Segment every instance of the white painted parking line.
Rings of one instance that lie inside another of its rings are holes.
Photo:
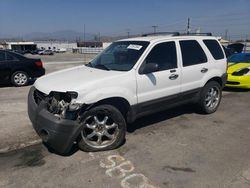
[[[120,179],[122,183],[120,183],[122,188],[160,188],[157,186],[153,185],[153,184],[144,174],[135,172],[135,168],[132,162],[119,155],[115,154],[117,155],[110,155],[105,158],[100,160],[100,167],[105,168],[106,170],[105,174],[110,177],[113,178]]]

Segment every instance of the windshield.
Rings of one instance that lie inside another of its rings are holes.
[[[233,63],[250,63],[250,53],[238,53],[240,54],[235,54],[231,56],[228,58],[228,62]]]
[[[95,59],[93,61],[86,65],[87,66],[100,69],[107,70],[123,71],[127,71],[131,70],[138,60],[139,58],[145,50],[149,43],[150,42],[140,41],[118,41],[120,42],[115,42],[113,43],[106,49]]]

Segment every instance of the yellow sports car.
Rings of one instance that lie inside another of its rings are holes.
[[[250,89],[250,53],[239,53],[233,55],[228,58],[228,72],[227,70],[228,75],[228,79],[226,85],[226,87],[243,88]]]

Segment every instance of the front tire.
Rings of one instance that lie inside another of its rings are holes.
[[[201,92],[200,97],[198,104],[200,108],[200,111],[205,114],[210,114],[215,112],[218,108],[221,100],[222,94],[222,90],[221,86],[218,82],[214,81],[210,81],[204,86]]]
[[[27,73],[23,71],[17,71],[13,73],[11,77],[11,82],[14,86],[19,87],[24,86],[28,84],[28,81],[29,77]]]
[[[80,117],[80,121],[82,125],[82,129],[80,135],[80,139],[78,145],[81,150],[90,152],[97,151],[101,151],[114,149],[118,147],[122,144],[125,139],[126,129],[126,124],[125,120],[123,116],[119,110],[113,106],[109,105],[101,105],[93,108],[86,112]]]

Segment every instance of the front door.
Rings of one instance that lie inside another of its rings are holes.
[[[175,42],[162,42],[164,43],[159,43],[154,46],[145,59],[142,65],[142,67],[150,63],[158,65],[158,70],[154,72],[147,74],[140,73],[136,73],[137,83],[137,93],[139,110],[145,111],[156,110],[150,108],[160,108],[164,105],[166,105],[170,102],[174,102],[173,98],[177,98],[177,97],[180,92],[181,77],[180,70],[178,66],[178,61]]]
[[[9,69],[9,65],[7,61],[6,60],[6,53],[4,51],[0,51],[0,83],[2,83],[6,82],[9,78],[9,73],[10,75]]]

